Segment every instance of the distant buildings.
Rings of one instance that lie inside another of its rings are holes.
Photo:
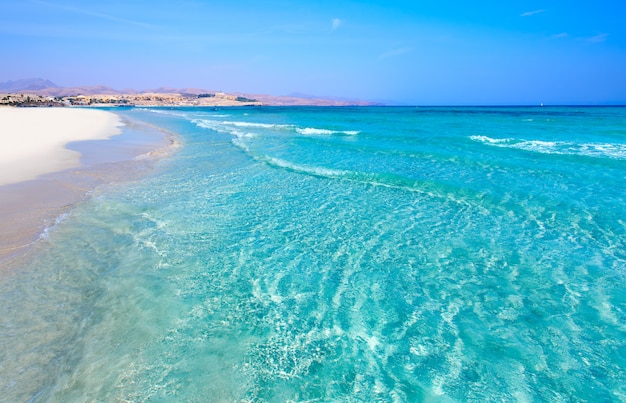
[[[0,94],[0,105],[25,106],[232,106],[261,105],[261,102],[254,99],[222,93],[208,94],[210,93],[194,94],[160,93],[143,93],[139,94],[101,95],[81,95],[57,97],[50,97],[27,94]]]

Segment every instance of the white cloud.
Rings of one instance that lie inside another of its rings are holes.
[[[529,11],[525,12],[519,15],[522,17],[527,17],[535,15],[541,13],[545,12],[547,10],[542,9],[531,11]]]
[[[134,20],[123,18],[108,14],[92,11],[85,8],[80,8],[69,6],[53,4],[42,0],[31,0],[36,4],[38,4],[59,9],[79,14],[86,15],[98,18],[107,20],[126,24],[133,25],[145,28],[155,28],[154,25]]]
[[[569,34],[567,32],[563,32],[561,33],[552,35],[551,38],[556,39],[569,37]]]
[[[587,39],[588,42],[593,43],[600,43],[605,42],[609,34],[605,33],[603,33],[592,37],[588,38]]]
[[[332,18],[332,28],[331,28],[333,31],[339,28],[343,23],[343,21],[342,20],[338,18],[334,18],[333,20]]]
[[[404,48],[399,48],[390,50],[379,55],[379,59],[386,59],[388,58],[400,56],[406,54],[411,53],[414,49],[410,47],[402,47]]]

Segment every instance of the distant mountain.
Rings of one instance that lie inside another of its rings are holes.
[[[368,106],[376,106],[385,105],[386,103],[379,101],[372,101],[354,98],[347,97],[329,96],[319,96],[303,93],[298,92],[294,92],[290,94],[285,96],[281,96],[281,98],[288,99],[302,99],[309,100],[316,105],[319,102],[324,105],[332,105],[334,101],[335,105],[345,105]]]
[[[117,90],[107,86],[99,85],[101,86],[64,87],[50,87],[39,89],[34,89],[12,90],[14,91],[5,90],[5,92],[14,93],[32,94],[37,95],[53,97],[73,96],[82,95],[88,96],[91,95],[109,95],[132,94],[136,94],[137,91],[129,89],[122,91]],[[4,91],[0,87],[0,93]]]
[[[145,93],[163,93],[170,94],[174,93],[183,94],[191,94],[195,95],[212,92],[213,93],[217,91],[209,91],[205,89],[195,88],[180,88],[164,87],[160,87],[155,89],[148,89],[140,92]]]
[[[250,94],[232,93],[232,95],[239,95],[254,99],[266,105],[281,106],[369,106],[382,105],[379,103],[363,100],[342,100],[335,98],[328,98],[316,97],[306,98],[299,96],[279,96],[264,94]]]
[[[48,89],[45,91],[46,95],[58,96],[95,95],[117,95],[122,94],[122,92],[107,86],[101,85],[95,86],[67,87],[64,88]],[[136,93],[136,91],[132,90],[126,90],[126,93]]]
[[[316,98],[316,96],[312,96],[314,95],[298,92],[293,92],[284,96],[288,97],[299,98],[308,99],[312,99]]]
[[[59,88],[56,84],[47,79],[35,78],[30,78],[26,79],[22,79],[13,81],[9,81],[0,83],[0,91],[9,92],[34,91],[41,90],[49,88]]]
[[[51,81],[39,78],[31,78],[0,83],[0,93],[18,93],[54,97],[107,95],[111,96],[155,93],[160,94],[180,94],[184,96],[196,96],[200,94],[216,93],[216,91],[209,91],[198,88],[180,88],[162,87],[148,90],[138,91],[131,89],[118,90],[104,85],[92,86],[60,87]],[[230,96],[256,100],[266,105],[305,105],[328,106],[339,106],[356,105],[360,106],[379,105],[383,103],[348,98],[311,96],[306,94],[296,93],[286,96],[278,96],[263,94],[229,93]]]

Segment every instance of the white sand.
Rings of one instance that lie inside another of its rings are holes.
[[[34,179],[43,174],[60,171],[80,166],[80,153],[64,148],[68,143],[76,141],[106,139],[121,133],[120,126],[124,126],[118,116],[109,112],[97,110],[66,108],[26,108],[0,107],[0,186]]]

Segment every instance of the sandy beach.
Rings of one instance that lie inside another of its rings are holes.
[[[88,192],[100,184],[128,177],[138,173],[137,165],[148,164],[149,160],[138,162],[134,157],[153,151],[167,145],[166,135],[153,129],[122,121],[121,117],[111,112],[92,109],[62,108],[24,108],[0,107],[0,140],[3,145],[0,149],[0,221],[4,224],[0,228],[0,263],[4,263],[18,255],[39,238],[45,227],[53,224],[58,217],[71,209],[73,204],[83,199]],[[120,135],[123,129],[131,134]]]
[[[0,186],[34,179],[41,175],[80,166],[80,153],[66,148],[67,143],[77,141],[105,139],[120,133],[122,124],[119,117],[112,113],[96,110],[61,108],[19,108],[1,107],[0,112],[0,140],[2,144],[0,151]]]

